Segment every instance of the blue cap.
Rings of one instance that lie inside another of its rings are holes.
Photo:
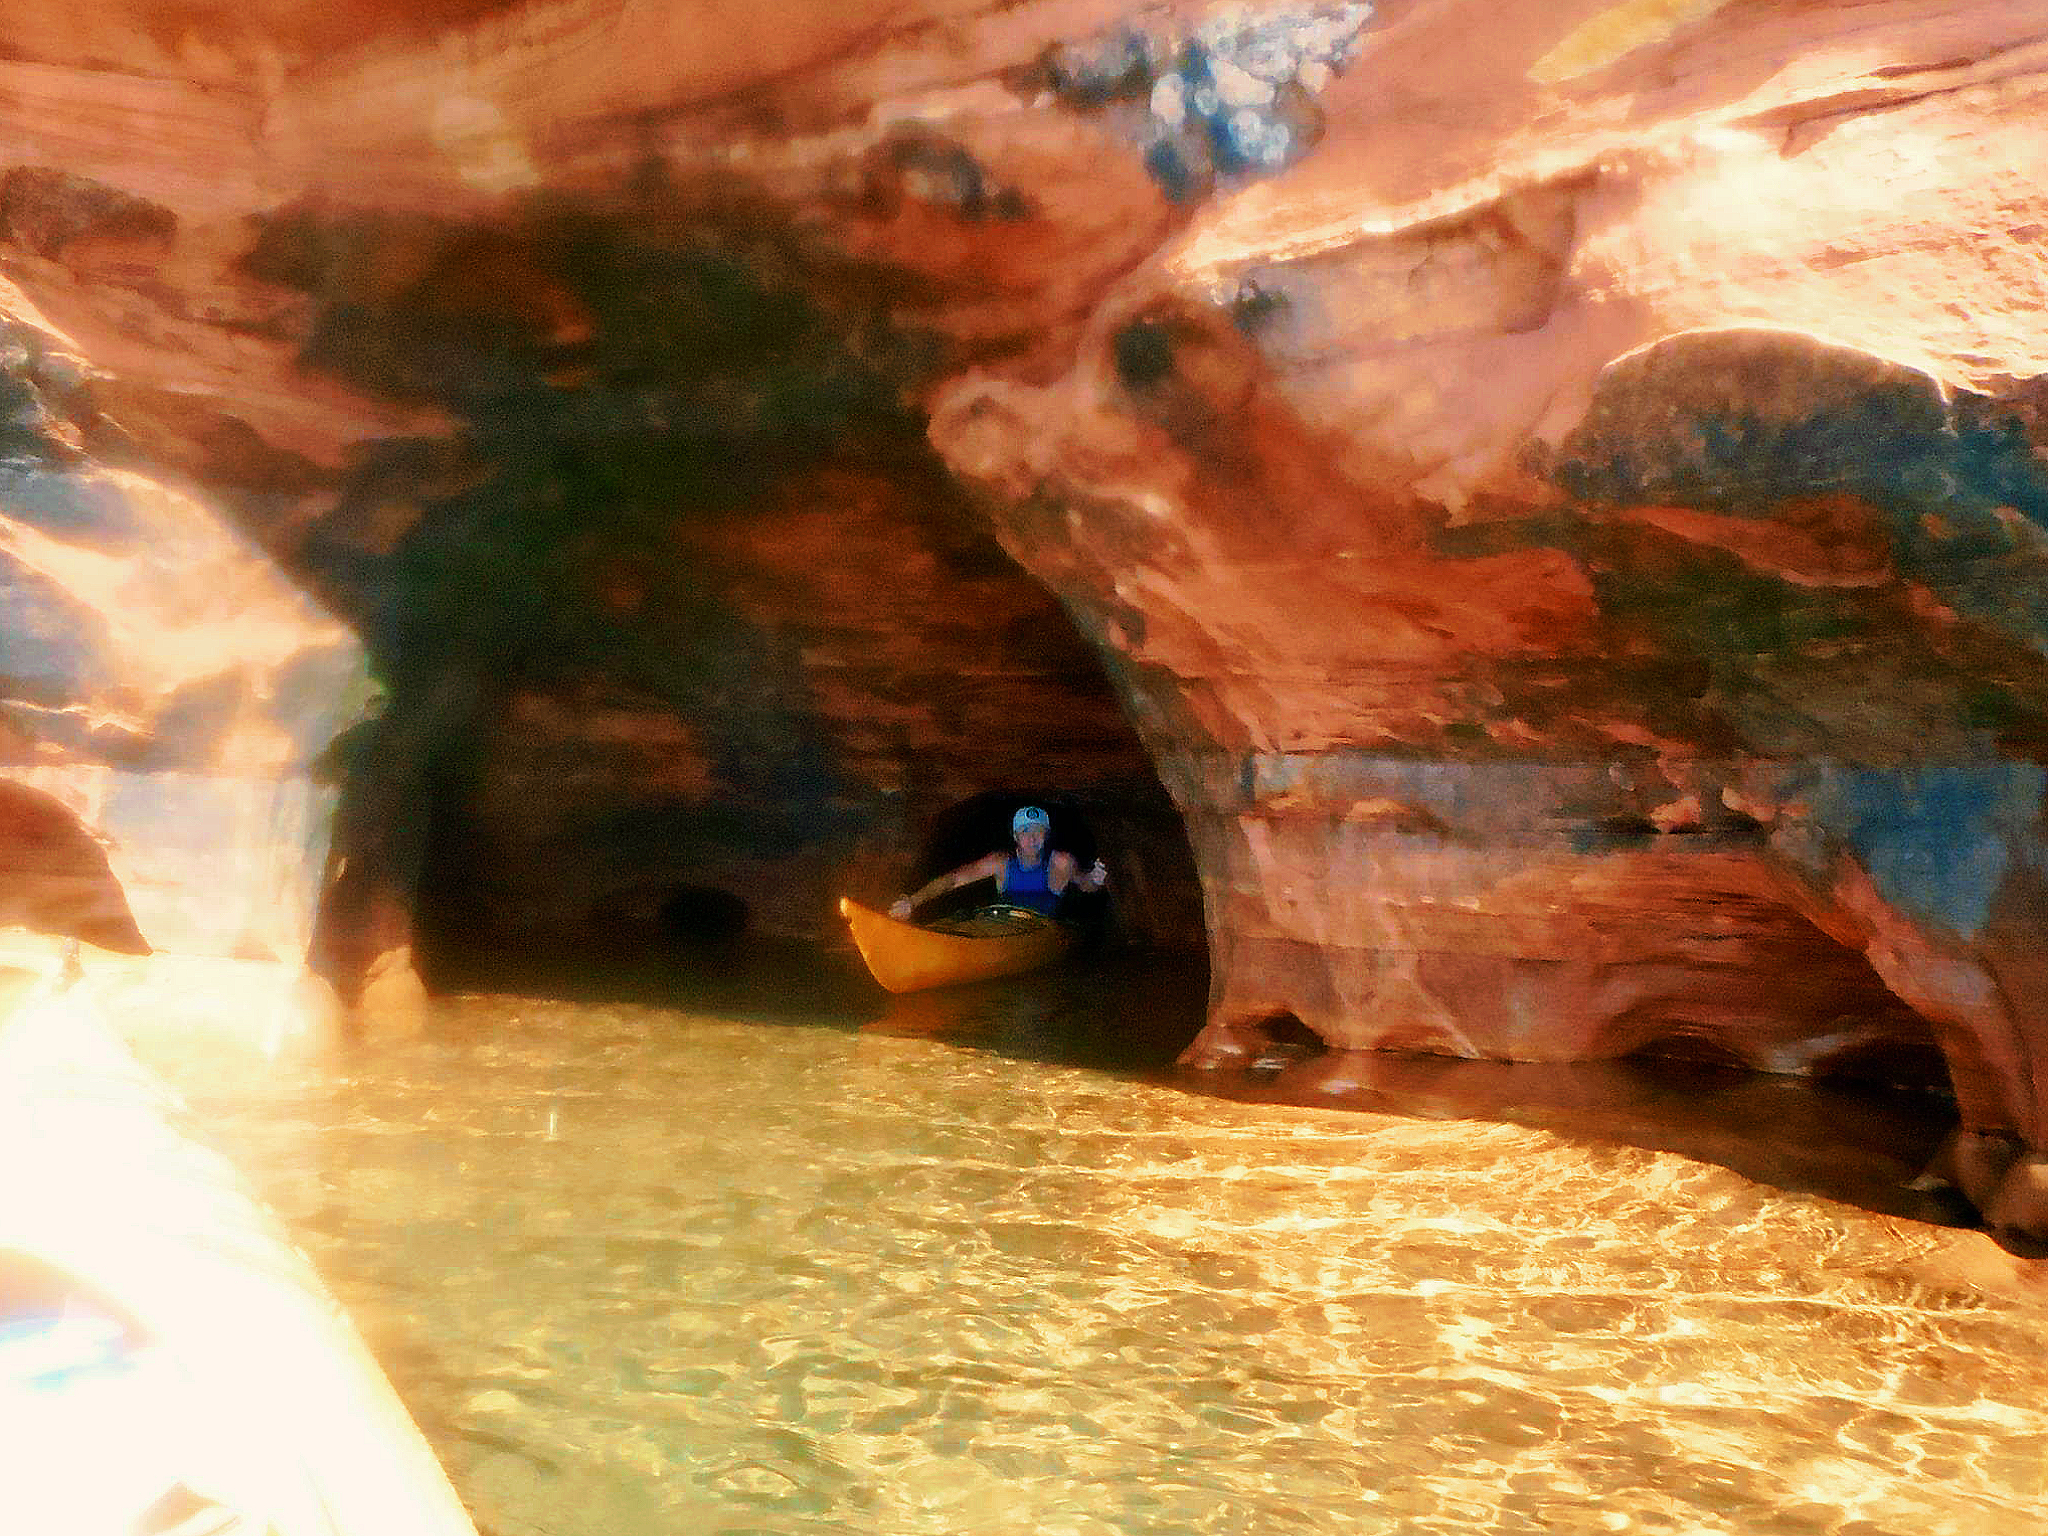
[[[1035,806],[1026,806],[1019,809],[1014,815],[1012,821],[1013,835],[1020,832],[1029,825],[1036,825],[1049,830],[1050,822],[1049,814],[1044,810]]]

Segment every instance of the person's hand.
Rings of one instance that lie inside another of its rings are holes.
[[[911,899],[907,896],[901,896],[889,907],[889,915],[893,918],[900,920],[906,920],[910,918],[913,909]]]

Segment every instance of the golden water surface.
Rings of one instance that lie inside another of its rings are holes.
[[[734,992],[715,1008],[452,998],[427,1039],[264,1071],[159,1053],[206,1129],[276,1206],[364,1331],[484,1529],[499,1536],[787,1535],[1044,1536],[1565,1532],[2033,1536],[2048,1524],[2048,1366],[2037,1299],[1945,1281],[1929,1259],[1971,1235],[1757,1183],[1714,1163],[1522,1125],[1225,1100],[1131,1069],[1120,1021],[1159,1001],[1200,1012],[1172,983],[1125,977],[1075,993],[1004,982],[945,999],[765,1008]]]

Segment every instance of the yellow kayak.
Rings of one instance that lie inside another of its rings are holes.
[[[842,897],[838,908],[848,922],[857,948],[877,982],[891,992],[900,993],[1024,972],[1042,967],[1064,956],[1074,938],[1069,929],[1045,917],[1017,908],[979,914],[937,927],[920,926]]]

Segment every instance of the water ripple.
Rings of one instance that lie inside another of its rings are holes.
[[[1929,1257],[1971,1238],[1764,1186],[1671,1153],[1590,1144],[1523,1126],[1241,1103],[937,1040],[768,1026],[685,1012],[460,999],[440,1034],[379,1060],[302,1064],[283,1078],[165,1057],[213,1136],[266,1192],[364,1328],[484,1527],[500,1536],[634,1536],[645,1533],[1111,1536],[1630,1531],[1768,1536],[2033,1536],[2048,1489],[2048,1385],[2039,1302],[1953,1282]]]

